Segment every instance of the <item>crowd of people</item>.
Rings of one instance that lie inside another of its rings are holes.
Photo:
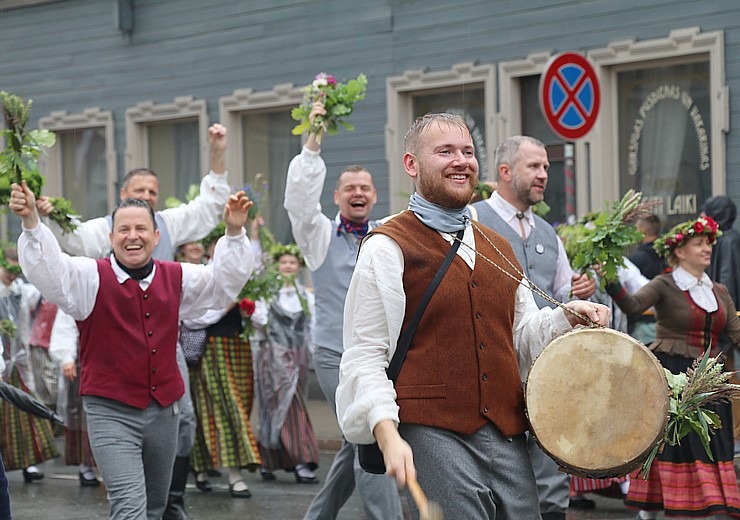
[[[112,519],[189,520],[184,491],[191,472],[199,492],[212,491],[208,477],[226,472],[232,499],[252,496],[242,471],[257,472],[267,482],[287,473],[299,484],[318,484],[319,449],[306,404],[309,363],[345,438],[303,519],[333,520],[357,487],[366,519],[403,520],[405,501],[414,519],[421,513],[403,490],[417,482],[449,518],[512,520],[565,520],[568,508],[593,508],[590,492],[621,498],[642,517],[740,518],[740,496],[732,463],[738,422],[729,403],[711,405],[726,427],[711,439],[711,457],[693,435],[660,453],[647,478],[586,479],[565,474],[529,433],[523,395],[530,365],[553,339],[579,326],[609,326],[639,338],[670,371],[686,371],[706,349],[729,356],[740,343],[740,319],[737,315],[740,237],[732,228],[737,213],[733,202],[722,195],[707,200],[700,215],[662,235],[658,217],[644,214],[635,224],[644,236],[615,281],[601,291],[596,276],[574,272],[558,234],[533,208],[546,197],[549,163],[545,144],[529,136],[513,136],[496,149],[497,184],[489,199],[471,203],[478,181],[478,165],[470,132],[463,118],[449,114],[428,114],[415,120],[404,139],[403,165],[416,186],[407,210],[382,220],[370,220],[378,196],[371,173],[361,165],[349,165],[338,174],[334,188],[335,218],[326,217],[320,203],[328,172],[320,151],[321,134],[309,133],[302,151],[289,163],[284,202],[296,244],[261,244],[248,217],[252,201],[242,192],[231,193],[225,169],[226,129],[217,123],[209,129],[211,171],[203,177],[198,198],[179,207],[155,211],[159,197],[157,174],[146,168],[131,170],[123,180],[119,204],[111,215],[80,222],[72,234],[45,220],[52,208],[46,196],[37,200],[25,184],[13,185],[10,206],[24,226],[16,247],[6,247],[0,259],[0,315],[3,343],[2,380],[33,395],[64,418],[64,461],[78,467],[80,486],[106,486]],[[38,465],[58,455],[51,422],[0,402],[0,451],[6,471],[21,470],[27,484],[45,478]],[[281,281],[272,294],[243,307],[237,298],[251,275],[272,268]],[[382,454],[387,474],[368,473],[359,464],[358,445],[375,442]],[[0,475],[0,520],[11,517],[5,474]],[[326,113],[319,101],[311,110],[311,120]],[[388,367],[401,362],[397,378],[389,380]],[[311,288],[300,282],[303,268],[310,272]],[[439,270],[449,250],[449,268]]]

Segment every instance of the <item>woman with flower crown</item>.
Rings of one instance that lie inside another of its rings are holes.
[[[697,358],[709,347],[713,356],[719,354],[718,337],[723,330],[737,348],[740,344],[740,319],[725,286],[712,281],[704,271],[710,264],[713,244],[720,233],[717,223],[709,217],[701,217],[678,225],[654,243],[655,250],[667,259],[673,269],[670,273],[659,275],[631,296],[618,283],[608,285],[607,290],[621,309],[630,315],[636,315],[653,306],[656,314],[656,340],[649,346],[663,366],[674,373],[686,372]],[[733,440],[731,407],[729,403],[719,403],[706,406],[719,415],[723,425],[728,425],[712,436],[710,446],[712,457],[708,456],[697,434],[692,432],[676,446],[667,445],[652,465],[647,480],[633,476],[626,502],[628,507],[640,509],[638,518],[654,519],[662,509],[667,518],[740,518],[740,495],[733,463]]]
[[[284,282],[277,295],[268,301],[263,299],[257,300],[254,313],[250,316],[255,329],[251,338],[253,347],[255,382],[260,414],[258,436],[260,453],[262,460],[261,476],[266,480],[275,480],[274,470],[281,469],[295,473],[296,482],[310,484],[319,483],[315,473],[319,456],[317,443],[313,428],[309,419],[304,398],[307,372],[314,298],[295,278],[303,263],[301,252],[295,244],[275,244],[270,252]]]

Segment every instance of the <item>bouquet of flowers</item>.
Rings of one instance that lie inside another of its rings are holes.
[[[624,266],[623,256],[626,247],[637,243],[644,237],[632,224],[636,217],[645,212],[649,205],[640,203],[642,194],[629,189],[620,201],[613,204],[612,208],[599,213],[594,213],[584,216],[573,226],[561,225],[556,229],[562,240],[573,269],[581,273],[587,272],[595,265],[601,266],[602,277],[600,281],[602,290],[606,284],[617,280],[618,268]]]
[[[32,100],[25,103],[19,97],[4,91],[0,91],[0,102],[6,129],[0,133],[6,142],[6,147],[0,154],[0,205],[9,204],[11,183],[21,184],[23,180],[38,199],[46,179],[38,172],[38,161],[44,148],[51,148],[55,143],[55,134],[47,130],[27,130]],[[76,230],[74,219],[76,217],[69,201],[62,198],[51,198],[50,200],[54,208],[49,218],[58,223],[65,233]]]
[[[292,110],[291,115],[293,119],[300,122],[292,130],[292,135],[300,135],[307,131],[316,135],[320,145],[323,132],[333,135],[339,132],[340,125],[350,132],[355,128],[343,119],[351,114],[355,103],[365,97],[366,91],[367,79],[365,75],[361,73],[356,78],[343,83],[339,82],[332,76],[322,72],[316,76],[313,82],[304,88],[304,98],[302,104]],[[313,103],[321,100],[326,111],[326,115],[316,117],[312,125],[309,119]]]
[[[730,384],[729,380],[732,373],[723,371],[723,365],[718,358],[709,356],[711,348],[707,348],[701,360],[697,359],[687,372],[675,375],[664,368],[670,391],[669,417],[664,438],[655,445],[644,462],[640,474],[641,478],[647,478],[652,462],[667,442],[670,446],[680,445],[681,440],[692,431],[696,432],[710,460],[714,460],[710,448],[711,435],[722,426],[719,416],[714,412],[704,407],[707,402],[727,400],[740,396],[740,385]]]

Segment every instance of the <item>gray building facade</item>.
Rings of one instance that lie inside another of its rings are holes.
[[[208,167],[207,126],[216,121],[228,126],[228,176],[234,188],[266,186],[259,201],[269,225],[283,241],[290,238],[287,217],[280,206],[287,164],[302,144],[291,132],[290,109],[302,101],[302,88],[322,71],[347,80],[363,72],[368,78],[368,93],[350,118],[356,130],[325,138],[322,154],[330,171],[322,202],[326,213],[333,216],[332,186],[343,165],[362,163],[373,173],[378,190],[377,217],[404,209],[412,186],[402,169],[402,137],[414,117],[429,111],[458,111],[472,126],[482,175],[494,180],[493,152],[500,139],[524,132],[548,144],[552,166],[547,198],[553,223],[599,209],[632,187],[663,203],[657,208],[667,225],[695,216],[704,198],[725,193],[740,204],[740,139],[731,126],[740,109],[740,4],[729,0],[525,0],[518,2],[498,0],[368,0],[361,2],[334,0],[0,0],[0,88],[33,100],[32,124],[55,131],[59,141],[42,162],[47,194],[65,196],[87,219],[108,212],[117,201],[118,183],[129,168],[151,166],[160,175],[162,196],[182,197]],[[598,75],[602,104],[594,128],[579,140],[561,140],[547,125],[539,102],[540,76],[552,57],[569,50],[586,56]],[[17,232],[17,222],[5,217],[3,234],[12,239]]]

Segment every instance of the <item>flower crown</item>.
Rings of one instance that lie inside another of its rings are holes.
[[[304,260],[302,256],[301,252],[298,246],[293,243],[289,244],[285,244],[275,243],[270,248],[269,252],[271,257],[276,261],[283,255],[291,255],[297,257],[300,265],[304,265]]]
[[[716,238],[722,235],[719,226],[713,218],[707,216],[684,222],[673,227],[669,232],[655,240],[653,246],[655,250],[660,256],[665,257],[676,248],[685,244],[687,240],[697,236],[704,235],[708,237],[710,243],[714,244]]]

